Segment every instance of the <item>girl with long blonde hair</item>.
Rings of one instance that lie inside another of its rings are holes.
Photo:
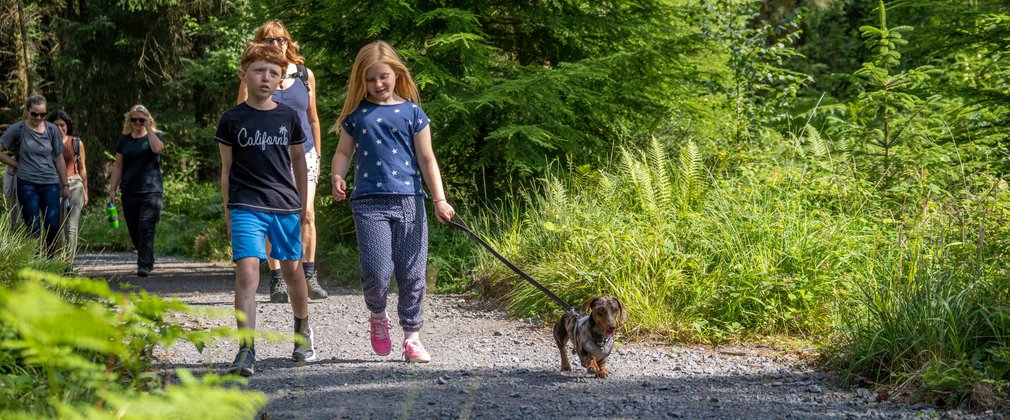
[[[385,42],[377,41],[362,47],[353,63],[344,107],[334,127],[341,135],[332,162],[333,197],[336,201],[350,199],[360,253],[361,280],[365,303],[369,311],[370,340],[374,353],[384,356],[391,352],[390,324],[386,311],[386,299],[391,277],[395,274],[398,291],[397,315],[403,331],[402,356],[406,362],[429,362],[431,357],[420,341],[428,246],[425,199],[427,195],[422,186],[422,178],[430,191],[436,217],[443,224],[456,214],[447,200],[438,165],[432,147],[430,121],[419,105],[419,95],[409,71],[395,51]],[[353,191],[348,198],[348,183],[344,178],[353,155],[355,162]]]

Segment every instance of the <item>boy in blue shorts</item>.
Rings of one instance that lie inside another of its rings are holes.
[[[273,244],[270,257],[280,261],[294,316],[294,330],[305,338],[305,343],[295,343],[292,359],[297,362],[314,360],[313,333],[308,321],[308,294],[305,276],[301,267],[302,247],[300,234],[304,216],[307,187],[307,170],[301,144],[306,141],[296,110],[272,101],[271,96],[283,79],[283,69],[287,69],[287,60],[280,49],[273,45],[253,44],[244,51],[238,76],[243,80],[248,91],[248,99],[222,115],[215,136],[221,155],[221,187],[226,209],[225,213],[231,239],[235,269],[235,308],[245,314],[245,319],[237,318],[238,329],[255,330],[256,312],[255,293],[259,283],[259,266],[266,260],[265,237]],[[254,372],[255,352],[253,339],[241,340],[239,351],[227,372],[249,377]]]

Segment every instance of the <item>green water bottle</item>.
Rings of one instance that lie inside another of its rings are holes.
[[[117,209],[114,202],[109,202],[106,208],[107,216],[108,221],[110,228],[117,229],[119,228],[119,222]]]

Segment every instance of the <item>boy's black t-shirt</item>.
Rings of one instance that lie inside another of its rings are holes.
[[[130,134],[125,134],[120,139],[115,152],[122,155],[123,163],[121,178],[121,189],[123,194],[156,193],[163,193],[162,173],[160,167],[160,155],[155,153],[151,150],[147,134],[140,138],[135,138]],[[158,132],[154,134],[164,143],[164,137]]]
[[[240,208],[254,211],[284,214],[298,213],[301,209],[301,202],[292,176],[289,146],[305,143],[306,138],[302,130],[297,112],[293,109],[282,104],[269,111],[258,110],[243,103],[222,114],[215,136],[215,140],[232,148],[232,163],[229,175],[229,209]]]

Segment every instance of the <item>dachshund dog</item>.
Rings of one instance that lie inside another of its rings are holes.
[[[606,360],[614,346],[614,334],[617,328],[626,321],[626,313],[625,306],[616,297],[608,296],[598,296],[589,300],[583,305],[579,317],[569,314],[564,314],[555,325],[553,334],[561,356],[561,371],[570,371],[571,367],[566,350],[566,341],[571,340],[574,354],[578,355],[582,366],[586,368],[588,373],[593,374],[599,378],[605,378],[609,375],[606,369]]]

